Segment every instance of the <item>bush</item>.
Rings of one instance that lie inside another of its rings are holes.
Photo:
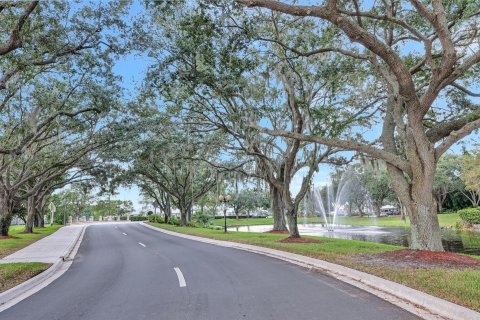
[[[160,215],[152,214],[150,215],[148,215],[148,221],[152,223],[157,222],[163,222],[163,220],[161,216]]]
[[[204,226],[210,225],[211,222],[213,218],[213,216],[209,214],[204,212],[205,213],[200,212],[196,212],[193,218],[199,225]]]
[[[144,221],[149,220],[146,216],[130,216],[130,221]]]
[[[472,224],[480,224],[480,208],[466,208],[468,209],[464,209],[457,211],[461,219],[467,223]]]
[[[168,224],[178,226],[181,224],[181,220],[178,218],[174,217],[170,217],[168,223]]]

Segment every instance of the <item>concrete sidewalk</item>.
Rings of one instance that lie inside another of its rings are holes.
[[[32,244],[0,260],[0,264],[6,263],[25,262],[35,262],[54,263],[62,257],[66,257],[81,233],[85,225],[72,225],[61,228],[52,234],[35,242]]]

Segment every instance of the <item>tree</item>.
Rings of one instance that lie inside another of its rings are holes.
[[[14,203],[30,198],[30,215],[28,219],[28,232],[35,211],[36,203],[35,199],[50,182],[79,166],[79,161],[86,158],[101,147],[109,144],[120,137],[107,132],[117,125],[116,119],[108,119],[112,110],[118,106],[117,101],[119,90],[115,83],[116,79],[111,72],[111,58],[120,44],[109,46],[109,41],[116,42],[116,36],[108,35],[110,28],[124,28],[120,18],[125,8],[123,3],[118,6],[100,6],[94,11],[88,6],[71,8],[70,4],[55,2],[38,3],[33,0],[25,10],[24,14],[16,15],[24,10],[25,3],[21,2],[0,6],[0,14],[8,17],[1,20],[5,30],[13,30],[9,37],[15,45],[8,45],[8,49],[0,53],[0,92],[1,100],[0,111],[4,120],[1,124],[0,146],[0,227],[2,235],[7,235]],[[57,16],[66,17],[63,21]]]
[[[438,207],[438,211],[442,212],[444,208],[444,204],[447,199],[448,195],[456,191],[464,193],[465,189],[465,185],[461,179],[461,158],[457,155],[452,153],[448,153],[441,157],[438,163],[433,186],[433,191],[435,196]]]
[[[251,130],[250,123],[265,123],[277,130],[287,130],[295,134],[312,132],[312,113],[319,115],[315,132],[321,132],[326,136],[336,136],[358,121],[358,115],[347,112],[337,115],[345,123],[333,118],[323,103],[332,99],[331,90],[339,81],[331,64],[317,63],[308,58],[292,60],[278,43],[272,41],[266,45],[258,42],[257,35],[267,34],[279,41],[301,41],[293,29],[289,30],[290,21],[274,16],[257,19],[263,22],[257,31],[243,26],[243,17],[231,16],[234,26],[239,26],[237,31],[215,17],[214,11],[204,10],[178,10],[174,21],[161,18],[164,38],[171,40],[162,42],[161,50],[152,52],[153,56],[167,55],[150,73],[153,94],[161,95],[163,101],[176,104],[183,99],[183,104],[194,116],[191,121],[203,125],[202,130],[226,132],[230,137],[226,149],[254,161],[253,170],[246,172],[248,176],[265,180],[270,188],[274,221],[274,230],[285,230],[284,213],[287,218],[291,237],[299,237],[297,225],[298,208],[308,189],[310,181],[320,162],[326,161],[336,150],[330,147],[323,147],[318,144],[306,144],[290,138],[281,138]],[[302,169],[305,174],[300,190],[294,197],[289,190],[292,180]]]
[[[477,151],[472,153],[468,153],[462,156],[461,171],[461,178],[465,184],[465,189],[463,193],[469,200],[474,208],[480,205],[480,152]]]
[[[244,189],[239,191],[237,195],[233,197],[231,204],[233,208],[236,215],[237,219],[240,214],[245,214],[249,217],[251,212],[256,209],[262,208],[264,209],[269,206],[269,197],[267,197],[265,193],[262,193],[257,190]]]
[[[129,141],[126,148],[131,158],[131,164],[129,170],[129,175],[133,181],[139,182],[144,186],[143,190],[147,192],[146,186],[160,190],[169,195],[168,199],[181,211],[181,223],[184,227],[191,220],[193,204],[216,186],[219,180],[221,172],[229,169],[219,169],[209,164],[219,162],[219,147],[223,142],[222,135],[196,132],[191,126],[183,124],[184,115],[176,113],[160,112],[152,108],[148,118],[140,118],[138,124],[142,129],[135,141]]]
[[[379,217],[381,212],[381,208],[384,204],[384,201],[392,195],[393,191],[391,188],[391,184],[384,164],[377,161],[373,161],[372,164],[368,163],[363,165],[362,171],[361,175],[360,180],[368,194],[370,200],[376,215]]]
[[[385,95],[382,120],[381,147],[353,139],[335,139],[256,127],[263,132],[355,151],[382,159],[386,162],[392,184],[402,205],[406,208],[411,222],[411,249],[443,251],[435,201],[432,190],[436,166],[440,158],[451,146],[476,129],[480,127],[480,115],[477,104],[470,98],[478,96],[471,81],[478,70],[480,53],[474,41],[480,24],[478,14],[480,3],[473,1],[433,1],[427,4],[417,0],[403,1],[385,1],[371,6],[361,1],[352,3],[329,0],[320,5],[311,6],[297,5],[271,0],[236,0],[236,2],[251,7],[261,7],[299,17],[306,17],[302,21],[317,21],[319,25],[331,25],[341,31],[337,43],[332,46],[323,46],[321,41],[315,42],[316,48],[307,51],[293,47],[283,46],[286,50],[305,56],[328,52],[332,55],[340,55],[354,58],[357,66],[368,64],[382,87],[381,95]],[[413,43],[422,46],[421,52],[409,50],[408,46]],[[445,104],[449,111],[444,112]]]
[[[2,32],[2,39],[7,41],[0,43],[0,113],[5,110],[10,99],[16,96],[29,82],[46,73],[74,65],[79,61],[78,57],[92,57],[93,52],[98,53],[95,63],[99,63],[105,58],[109,59],[110,55],[124,50],[122,41],[119,41],[119,37],[126,27],[122,18],[128,8],[128,1],[120,1],[115,4],[111,3],[94,4],[96,9],[92,9],[91,4],[81,5],[58,1],[9,1],[0,3],[0,28]],[[1,152],[12,151],[21,152],[22,141],[19,146],[12,146],[8,149],[0,149]]]

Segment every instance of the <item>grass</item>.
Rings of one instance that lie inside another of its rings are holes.
[[[297,244],[287,243],[280,243],[276,241],[289,236],[282,234],[256,233],[250,232],[233,232],[225,234],[220,230],[204,228],[180,227],[162,224],[151,224],[157,227],[177,232],[214,239],[231,241],[261,246],[299,254],[332,262],[388,279],[467,307],[479,311],[480,310],[480,270],[476,269],[461,270],[436,268],[432,269],[396,269],[385,267],[373,267],[359,262],[354,256],[365,254],[378,253],[400,249],[404,247],[359,241],[318,237],[309,237],[324,241],[320,243]],[[263,220],[261,219],[249,219],[253,220]]]
[[[19,233],[24,231],[24,226],[12,226],[9,231],[9,235],[17,238],[0,239],[0,259],[11,254],[16,251],[21,249],[42,238],[51,234],[60,228],[62,226],[56,225],[43,228],[35,228],[33,234],[25,234]]]
[[[347,217],[339,216],[336,223],[347,225],[370,226],[400,227],[406,227],[410,226],[408,219],[405,223],[399,216],[392,216],[375,218],[363,217]],[[241,226],[264,225],[268,225],[273,224],[273,218],[240,218],[242,219],[227,218],[227,226]],[[459,221],[461,220],[457,213],[452,213],[450,214],[440,214],[438,215],[440,226],[450,227],[455,225]],[[311,218],[299,218],[298,222],[301,223],[307,222],[308,223],[322,223],[324,222],[323,218],[317,217]],[[212,224],[219,226],[223,226],[225,220],[221,219],[215,219]]]
[[[51,264],[46,263],[32,262],[27,263],[16,263],[0,264],[0,292],[3,292],[33,277],[49,268]]]

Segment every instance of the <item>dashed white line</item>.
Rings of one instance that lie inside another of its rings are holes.
[[[143,247],[146,247],[146,245],[140,242],[137,243]]]
[[[186,282],[184,277],[181,271],[178,267],[175,267],[174,269],[177,275],[179,283],[179,287],[186,287]]]
[[[126,233],[121,233],[126,236],[128,234]]]

